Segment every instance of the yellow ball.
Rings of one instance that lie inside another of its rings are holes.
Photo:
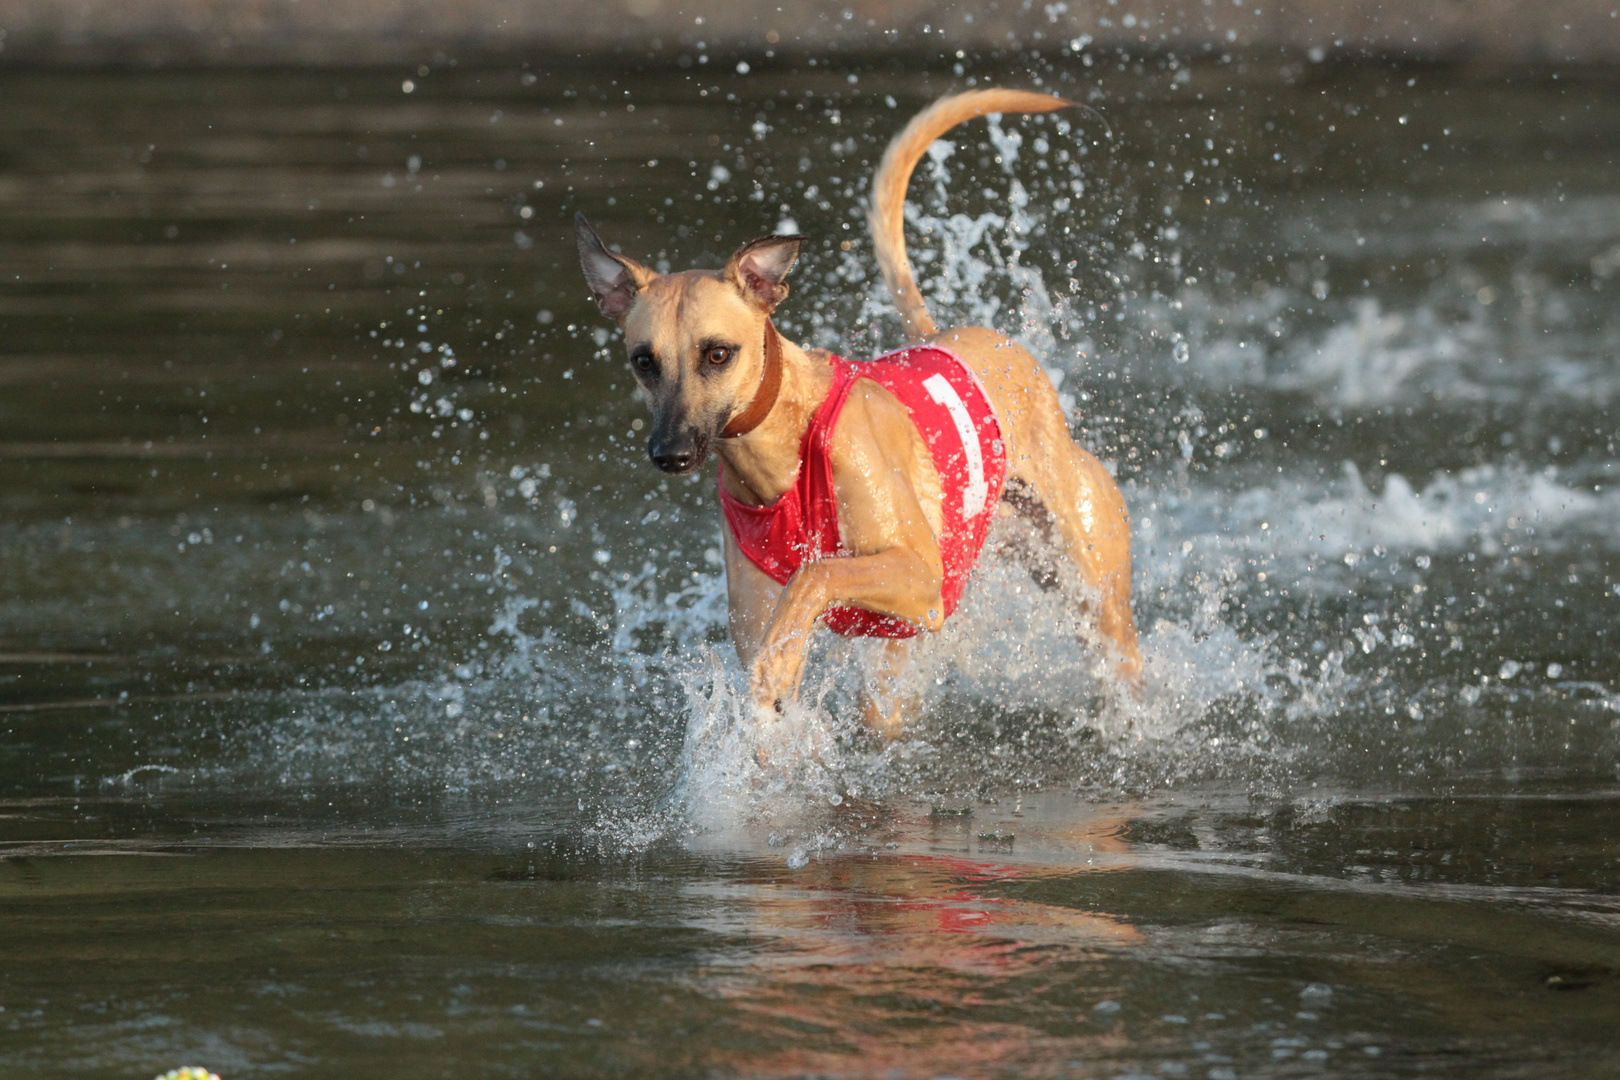
[[[203,1068],[192,1066],[175,1069],[160,1075],[156,1080],[222,1080],[219,1075]]]

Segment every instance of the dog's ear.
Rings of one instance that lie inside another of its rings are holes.
[[[725,277],[738,287],[748,300],[768,313],[772,312],[789,293],[785,279],[797,259],[803,237],[796,235],[770,235],[746,243],[733,255],[724,272]]]
[[[621,323],[632,307],[636,294],[653,278],[653,273],[633,260],[608,250],[582,213],[576,213],[575,220],[576,239],[583,272],[602,314]]]

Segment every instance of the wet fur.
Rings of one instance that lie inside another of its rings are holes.
[[[742,437],[721,439],[725,424],[748,409],[763,380],[765,321],[789,293],[786,278],[797,256],[800,237],[770,236],[746,243],[722,269],[659,274],[605,247],[581,215],[576,226],[582,265],[600,308],[618,322],[653,416],[648,454],[671,474],[695,471],[713,450],[722,458],[721,481],[731,496],[759,506],[778,498],[795,480],[803,432],[831,386],[828,354],[783,340],[781,393],[761,424]],[[960,355],[980,378],[1002,425],[1010,467],[1001,505],[1046,531],[1077,568],[1091,598],[1074,600],[1106,640],[1128,685],[1139,680],[1141,663],[1130,604],[1130,528],[1123,496],[1098,459],[1073,443],[1053,385],[1026,349],[982,326],[937,330],[917,288],[903,241],[903,203],[911,172],[931,142],[962,121],[991,112],[1043,112],[1067,106],[1063,99],[1020,91],[982,90],[947,97],[922,112],[892,141],[874,178],[869,219],[877,258],[910,342],[936,344]],[[786,586],[779,586],[742,555],[725,528],[727,579],[733,640],[760,710],[779,709],[797,693],[810,631],[826,607],[842,603],[901,617],[926,632],[941,625],[940,479],[907,410],[881,386],[864,380],[856,382],[830,442],[841,537],[850,556],[806,563]],[[876,688],[896,686],[909,646],[903,639],[888,643],[867,707],[867,723],[892,737],[904,723],[900,701]],[[1053,567],[1030,567],[1043,586],[1059,579]]]

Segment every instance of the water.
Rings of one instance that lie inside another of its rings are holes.
[[[688,57],[434,69],[424,76],[385,71],[0,71],[0,858],[0,1070],[9,1076],[146,1076],[188,1062],[238,1076],[700,1073],[1149,1076],[1609,1075],[1620,991],[1620,682],[1614,437],[1620,327],[1619,85],[1610,71],[1323,65],[1268,59],[964,58],[965,71],[850,60],[809,64]],[[858,223],[870,162],[910,111],[968,78],[1057,88],[1103,113],[967,127],[918,172],[911,243],[937,316],[991,321],[1037,349],[1089,444],[1114,465],[1135,513],[1137,610],[1149,666],[1142,704],[1111,702],[1057,601],[999,554],[910,678],[925,707],[909,739],[884,752],[851,723],[860,647],[821,640],[801,708],[763,736],[741,722],[740,674],[726,644],[712,475],[674,482],[651,469],[619,349],[586,301],[568,236],[575,208],[633,255],[713,266],[741,241],[787,222],[813,236],[781,322],[791,336],[861,356],[896,342]]]

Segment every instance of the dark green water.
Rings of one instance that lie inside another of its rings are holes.
[[[1620,563],[1614,408],[1620,389],[1620,78],[1606,70],[1532,72],[1254,60],[971,59],[964,70],[838,60],[823,64],[693,56],[396,72],[0,72],[0,854],[0,1075],[143,1078],[192,1062],[235,1077],[557,1075],[1610,1076],[1620,1058]],[[914,184],[913,243],[936,313],[1018,332],[1051,367],[1085,441],[1114,464],[1132,505],[1149,693],[1140,707],[1109,707],[1053,601],[994,556],[953,624],[917,666],[926,709],[909,738],[884,754],[850,729],[851,650],[820,642],[791,769],[757,770],[725,636],[711,480],[669,482],[649,466],[618,345],[584,297],[569,234],[574,210],[647,262],[715,265],[740,242],[788,223],[812,237],[781,323],[791,337],[865,356],[898,341],[867,262],[859,199],[877,153],[910,112],[971,77],[1087,97],[1103,115],[968,126]]]

